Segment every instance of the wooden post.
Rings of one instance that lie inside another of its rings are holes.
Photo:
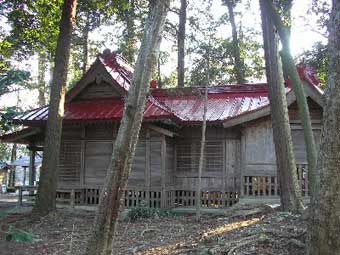
[[[243,198],[244,196],[244,178],[243,173],[245,168],[246,162],[246,142],[245,133],[244,135],[242,131],[241,138],[241,160],[239,172],[239,176],[240,180],[239,179],[240,187],[240,198]],[[246,195],[248,195],[247,193]]]
[[[227,171],[228,171],[227,162],[227,142],[225,139],[223,142],[223,163],[222,161],[223,168],[223,172],[222,187],[222,207],[226,207],[226,192],[229,191],[228,188],[228,178],[230,178],[230,176]]]
[[[26,174],[27,176],[26,169],[28,167],[24,166],[23,169],[24,176],[23,179],[23,186],[27,185],[26,184],[26,179],[27,178]]]
[[[84,125],[82,126],[81,143],[80,147],[81,145],[80,151],[81,149],[80,162],[80,185],[82,188],[85,184],[85,156],[86,136],[86,126]]]
[[[74,208],[75,206],[75,191],[76,190],[72,189],[70,195],[70,202],[71,208]]]
[[[23,195],[23,191],[21,186],[19,186],[18,202],[18,205],[21,206],[22,205]]]
[[[150,188],[151,170],[151,166],[150,168],[151,163],[150,150],[151,145],[150,140],[150,134],[149,129],[146,129],[146,142],[145,147],[146,145],[145,156],[145,190],[146,194],[145,199],[146,199],[147,207],[150,207]]]
[[[165,136],[162,136],[161,145],[161,208],[165,208],[166,206],[166,143]]]
[[[35,159],[36,151],[31,145],[30,148],[30,154],[29,171],[29,186],[34,186],[35,176]],[[30,196],[34,195],[34,190],[30,190],[29,193]]]

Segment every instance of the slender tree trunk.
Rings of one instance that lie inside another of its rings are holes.
[[[307,251],[307,255],[328,255],[339,254],[340,248],[340,240],[339,235],[340,227],[340,177],[339,173],[340,159],[340,86],[340,0],[332,0],[333,5],[329,25],[328,48],[328,72],[327,87],[325,93],[325,105],[323,115],[323,121],[320,147],[317,164],[317,171],[320,176],[316,182],[315,196],[312,200],[311,218],[309,224]]]
[[[181,3],[179,17],[179,23],[177,39],[178,52],[178,56],[177,77],[177,86],[180,87],[184,87],[185,69],[185,47],[186,27],[186,20],[187,4],[187,0],[181,0]]]
[[[265,4],[265,0],[260,0],[263,33],[265,54],[266,70],[268,85],[269,98],[271,107],[271,115],[276,158],[277,172],[280,185],[280,189],[281,205],[283,210],[295,212],[300,212],[303,208],[300,191],[298,186],[295,161],[290,127],[288,113],[286,97],[283,82],[282,68],[279,60],[278,49],[278,41],[273,24],[266,13]]]
[[[208,87],[210,83],[210,70],[209,63],[210,61],[208,56],[207,71],[207,76],[208,84],[205,88],[204,93],[204,102],[203,117],[202,130],[201,139],[200,156],[199,160],[198,177],[197,182],[195,202],[196,204],[196,221],[199,221],[201,217],[201,203],[202,199],[201,195],[202,191],[202,174],[204,163],[205,153],[206,133],[206,119],[207,109],[208,91]]]
[[[122,55],[127,59],[129,63],[134,64],[135,62],[136,49],[137,37],[135,21],[136,19],[136,5],[135,0],[129,0],[129,8],[126,10],[121,14],[122,20],[125,24],[126,28],[124,31],[123,36],[122,51]]]
[[[161,88],[162,88],[162,84],[161,69],[161,54],[158,55],[157,64],[157,69],[158,83],[158,87]]]
[[[93,230],[89,239],[86,252],[87,255],[107,255],[111,254],[112,250],[113,235],[116,227],[119,215],[120,201],[123,191],[126,187],[128,178],[131,170],[131,166],[137,143],[145,106],[146,96],[149,90],[149,85],[152,73],[157,62],[162,33],[169,3],[169,0],[157,1],[153,3],[145,29],[143,38],[133,76],[132,83],[128,92],[123,115],[116,139],[109,168],[108,169],[105,183],[101,192],[100,201],[93,226]]]
[[[46,127],[44,145],[44,154],[36,204],[33,209],[33,214],[36,216],[42,216],[47,214],[51,211],[55,210],[56,189],[57,181],[57,174],[62,126],[62,120],[64,112],[64,102],[70,51],[71,37],[76,9],[76,0],[64,0],[60,25],[60,31],[57,44],[55,58],[55,65],[52,79],[50,100],[48,116]]]
[[[82,73],[83,75],[86,73],[88,66],[89,47],[89,41],[90,23],[89,14],[87,14],[85,27],[83,31],[83,60]]]
[[[46,88],[45,75],[47,68],[47,58],[45,54],[39,54],[38,59],[38,101],[39,106],[41,107],[46,105]]]
[[[314,138],[312,128],[310,115],[306,97],[304,90],[303,84],[302,84],[293,59],[290,49],[290,36],[289,29],[284,25],[274,7],[271,0],[265,0],[267,12],[270,16],[276,27],[280,36],[283,48],[282,47],[281,56],[284,67],[285,66],[284,70],[290,80],[294,93],[296,97],[299,110],[299,113],[303,129],[304,135],[304,141],[306,146],[306,150],[308,165],[308,174],[309,184],[311,195],[314,195],[315,185],[316,164],[317,158],[317,152]]]
[[[226,6],[227,4],[228,10],[229,18],[232,31],[232,43],[233,47],[234,67],[234,72],[236,76],[236,80],[238,84],[241,84],[245,82],[245,76],[244,71],[245,73],[244,62],[242,58],[241,58],[239,42],[235,20],[234,13],[234,5],[235,5],[233,0],[225,0]]]
[[[14,187],[15,185],[15,181],[16,177],[15,172],[15,166],[11,166],[10,168],[8,184],[9,187]],[[14,143],[11,150],[11,162],[15,161],[17,157],[17,145],[18,144]]]

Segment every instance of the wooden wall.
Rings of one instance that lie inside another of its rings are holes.
[[[218,191],[233,192],[244,191],[245,183],[254,186],[254,182],[266,183],[262,185],[275,186],[274,190],[267,191],[277,195],[275,152],[271,123],[269,116],[234,128],[227,128],[208,125],[206,137],[206,153],[202,178],[202,189],[211,192]],[[188,191],[194,191],[196,187],[201,135],[201,126],[184,127],[176,131],[179,135],[172,138],[143,126],[139,139],[128,185],[132,189],[140,190],[164,193],[167,190]],[[111,155],[118,124],[97,122],[80,125],[65,124],[62,139],[59,173],[59,186],[77,188],[87,187],[100,188],[105,178]],[[300,120],[298,119],[296,105],[293,104],[290,108],[292,135],[295,155],[297,164],[306,164],[306,157],[302,130]],[[320,136],[320,121],[321,111],[319,106],[309,100],[311,106],[313,127],[317,144]],[[263,192],[259,188],[258,192]]]
[[[239,148],[240,146],[240,133],[235,129],[225,129],[221,127],[207,127],[205,154],[205,158],[202,175],[202,189],[208,191],[234,191],[237,184],[236,177],[238,173],[239,166],[240,152]],[[177,190],[196,190],[197,174],[199,162],[201,135],[201,127],[192,127],[190,128],[182,128],[180,131],[180,136],[175,139],[175,162],[176,164],[174,177]]]
[[[77,188],[87,187],[100,188],[103,184],[110,161],[116,133],[117,133],[117,125],[110,123],[100,123],[90,123],[82,125],[65,125],[63,129],[59,167],[59,187],[64,188],[70,187]],[[143,128],[140,134],[140,139],[137,146],[128,185],[135,188],[158,187],[161,189],[162,183],[162,168],[169,171],[173,166],[173,156],[174,146],[169,143],[168,147],[167,160],[162,161],[162,143],[166,144],[164,136],[154,131]],[[170,181],[164,181],[164,183],[170,184]],[[164,148],[164,159],[165,157],[166,148]],[[170,163],[166,168],[166,162]],[[169,174],[165,178],[170,178]]]

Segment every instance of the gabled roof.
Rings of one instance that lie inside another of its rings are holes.
[[[130,86],[132,77],[133,69],[124,59],[115,53],[105,51],[97,59],[86,74],[82,78],[66,95],[65,113],[64,120],[74,121],[89,120],[119,120],[122,116],[124,105],[124,97]],[[251,119],[255,119],[270,114],[270,106],[268,96],[268,88],[266,83],[259,84],[227,85],[222,86],[210,87],[208,89],[207,122],[212,124],[217,123],[223,124],[226,127],[235,125]],[[197,124],[203,121],[203,100],[204,88],[193,87],[193,88],[159,89],[152,89],[147,99],[144,115],[144,120],[161,120],[168,119],[178,124]],[[121,93],[121,98],[94,98],[90,100],[73,100],[87,85],[89,81],[97,80],[104,79],[112,85],[115,89]],[[318,88],[318,81],[313,71],[304,65],[297,66],[301,79],[307,84],[304,84],[307,95],[312,97],[319,105],[321,101],[322,90]],[[15,117],[14,121],[28,124],[34,122],[47,120],[48,112],[48,106],[36,109],[22,115]],[[288,83],[286,88],[288,103],[291,103],[296,100]]]

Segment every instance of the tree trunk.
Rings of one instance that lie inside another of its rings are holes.
[[[196,205],[196,221],[199,221],[201,216],[201,203],[202,199],[201,195],[202,191],[201,189],[202,183],[202,173],[204,164],[205,152],[206,132],[206,119],[207,109],[208,91],[208,87],[210,83],[209,57],[208,60],[207,67],[207,71],[208,81],[204,91],[204,104],[203,117],[202,130],[201,139],[200,156],[199,160],[198,177],[196,191],[196,195],[195,199]]]
[[[340,157],[340,92],[340,0],[332,0],[333,4],[332,9],[329,26],[328,47],[328,72],[327,87],[325,93],[325,105],[323,115],[323,121],[320,147],[317,164],[317,173],[321,176],[316,181],[315,197],[312,200],[311,218],[309,224],[307,251],[307,255],[329,255],[338,254],[340,250],[339,225],[340,227],[340,177],[339,173]]]
[[[46,88],[45,75],[47,68],[47,59],[45,54],[39,54],[38,59],[38,105],[41,107],[46,105]]]
[[[101,192],[99,204],[91,235],[88,242],[86,252],[87,255],[107,255],[111,254],[113,238],[119,215],[120,201],[129,176],[141,125],[145,106],[146,96],[149,90],[149,85],[152,73],[156,65],[159,52],[159,48],[169,2],[169,0],[155,1],[151,9],[145,29],[143,38],[133,76],[132,83],[128,92],[123,115],[116,139],[109,168],[108,169],[104,185]]]
[[[186,27],[186,20],[187,4],[187,0],[181,0],[181,3],[179,17],[179,23],[177,39],[178,52],[178,56],[177,77],[177,86],[180,87],[184,87],[185,69],[185,47]]]
[[[280,191],[281,205],[283,210],[295,212],[300,212],[303,207],[301,199],[301,193],[298,186],[296,170],[296,166],[293,149],[288,113],[286,97],[283,82],[282,68],[279,60],[278,49],[278,42],[274,27],[266,12],[265,5],[265,0],[260,0],[260,1],[263,35],[264,41],[266,72],[268,84],[268,90],[271,109],[271,115],[274,141],[276,156],[277,173],[280,185]]]
[[[158,88],[162,88],[162,84],[161,69],[161,54],[158,55],[157,64],[157,68],[158,84]]]
[[[228,10],[229,18],[232,31],[232,43],[233,47],[234,65],[234,72],[236,76],[236,80],[238,84],[242,84],[245,83],[244,72],[245,72],[244,67],[244,62],[242,58],[241,57],[238,37],[234,14],[234,1],[232,0],[225,0],[226,6],[227,4]]]
[[[52,79],[48,118],[46,126],[44,145],[44,154],[37,198],[33,211],[34,216],[42,216],[47,214],[51,211],[55,210],[56,188],[57,182],[57,174],[62,126],[62,120],[64,112],[64,102],[70,51],[71,37],[76,9],[76,0],[64,0],[61,20],[60,25],[60,31],[57,43],[55,58],[55,65]]]
[[[284,70],[290,80],[294,93],[296,97],[299,110],[299,113],[303,129],[304,135],[304,141],[306,146],[306,150],[308,165],[308,171],[309,189],[312,196],[314,194],[315,186],[316,160],[317,162],[317,152],[313,134],[310,115],[306,97],[305,94],[303,84],[302,84],[293,59],[290,49],[290,37],[289,28],[286,27],[281,20],[272,3],[271,0],[265,0],[267,12],[270,16],[276,27],[280,36],[282,44],[281,58],[284,66]]]
[[[128,1],[129,5],[128,9],[123,11],[121,15],[122,20],[125,24],[126,28],[123,33],[123,41],[121,46],[122,48],[122,55],[126,58],[129,63],[134,64],[135,60],[137,37],[135,21],[136,19],[136,5],[135,0],[130,0]]]
[[[89,41],[90,23],[89,14],[87,14],[86,18],[86,22],[85,27],[83,31],[83,61],[82,72],[83,76],[86,72],[88,67],[89,46]]]
[[[15,177],[16,179],[15,172],[15,166],[11,166],[10,169],[8,181],[8,186],[10,187],[14,187],[15,185]],[[17,157],[17,145],[15,142],[12,147],[11,154],[11,162],[15,161]]]

